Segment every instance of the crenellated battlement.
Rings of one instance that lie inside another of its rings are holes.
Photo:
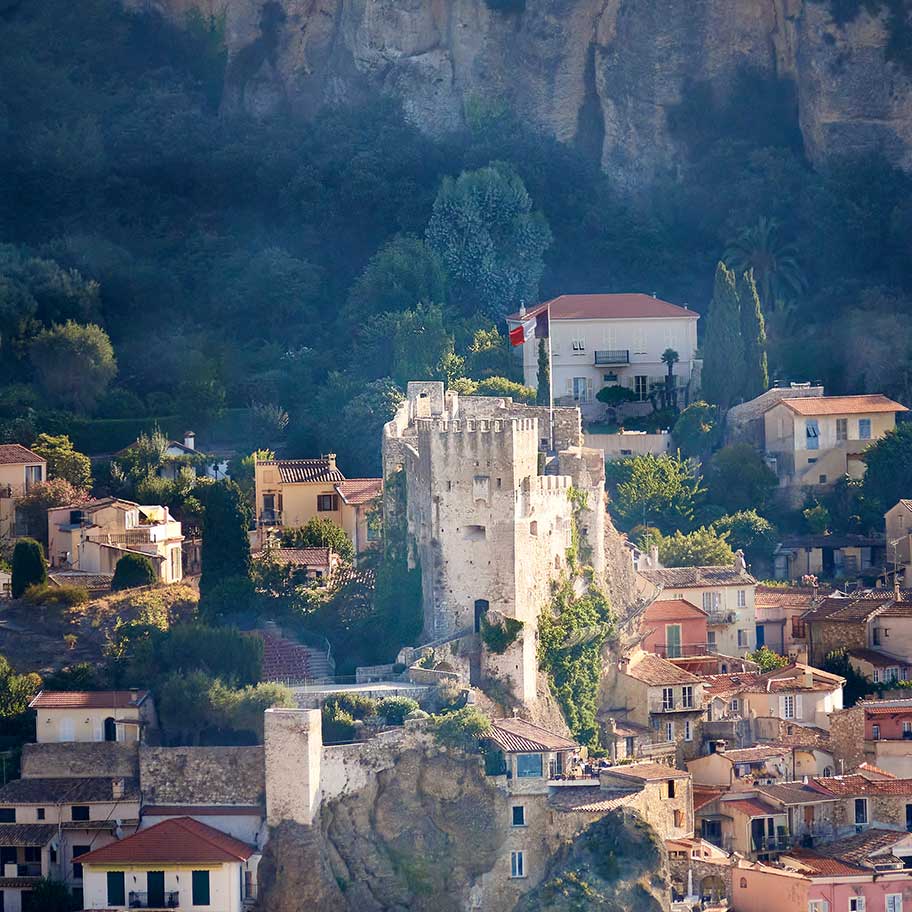
[[[572,479],[568,476],[539,475],[530,477],[524,485],[524,492],[539,495],[557,495],[565,497],[567,492],[572,486]]]
[[[415,421],[416,426],[419,436],[428,436],[432,434],[455,435],[477,433],[490,434],[510,434],[518,432],[538,434],[538,418],[476,418],[462,419],[422,418]]]

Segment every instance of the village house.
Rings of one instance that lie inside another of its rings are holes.
[[[707,654],[707,613],[691,603],[682,599],[654,600],[646,609],[642,616],[641,627],[644,637],[641,645],[643,650],[666,658],[673,659],[685,656],[697,656]]]
[[[157,719],[153,698],[148,690],[108,691],[82,691],[60,692],[42,690],[29,704],[29,708],[36,711],[36,742],[41,743],[84,742],[115,742],[136,743],[144,740],[147,730],[157,728]]]
[[[140,791],[137,779],[122,777],[59,777],[55,778],[24,778],[10,781],[0,789],[0,863],[3,875],[3,910],[20,908],[22,898],[9,895],[28,892],[31,879],[42,876],[64,883],[81,907],[83,895],[83,869],[79,859],[91,849],[112,843],[136,830],[140,815]]]
[[[84,891],[84,909],[89,910],[113,910],[137,908],[158,909],[200,909],[215,912],[242,912],[256,896],[256,876],[260,855],[254,848],[212,827],[188,817],[178,817],[166,820],[109,845],[95,849],[82,856]]]
[[[657,732],[649,726],[642,725],[629,719],[617,720],[610,712],[602,710],[597,715],[597,720],[600,724],[602,735],[602,742],[605,746],[607,756],[613,764],[625,761],[651,759],[658,762],[674,764],[677,748],[675,743],[662,740],[663,734]]]
[[[715,566],[639,569],[640,575],[659,589],[658,600],[683,600],[702,609],[706,614],[706,637],[707,651],[730,656],[742,656],[756,647],[755,596],[756,581],[747,571],[743,556],[739,551],[732,566]]]
[[[884,590],[871,590],[846,596],[833,595],[820,602],[802,616],[807,629],[809,660],[814,665],[822,664],[829,653],[835,650],[846,649],[853,665],[875,683],[892,680],[905,680],[912,655],[912,603],[903,592]]]
[[[912,832],[912,779],[901,779],[880,775],[872,776],[870,772],[857,770],[844,776],[816,777],[810,780],[813,785],[838,799],[833,806],[831,826],[834,837],[847,835],[872,827]]]
[[[765,645],[773,651],[794,661],[807,661],[807,646],[805,625],[801,615],[810,609],[819,597],[818,590],[813,587],[785,587],[757,585],[755,594],[756,641],[758,648]]]
[[[681,407],[686,406],[699,386],[700,361],[696,358],[698,313],[687,308],[668,303],[649,295],[633,293],[564,295],[507,317],[512,324],[530,320],[545,312],[549,315],[552,382],[556,405],[578,405],[587,419],[605,412],[605,407],[594,398],[603,387],[619,386],[631,391],[639,401],[646,401],[655,387],[664,387],[667,368],[661,357],[668,348],[677,352],[679,360],[674,366],[674,387]],[[538,381],[538,340],[529,336],[521,349],[525,384],[536,388]]]
[[[156,469],[156,476],[170,480],[176,480],[185,469],[195,477],[202,477],[218,480],[228,478],[228,460],[221,456],[210,455],[196,448],[196,434],[188,429],[183,436],[183,442],[176,440],[168,440],[164,447],[162,464]],[[118,456],[127,455],[136,443],[115,454]]]
[[[47,480],[47,461],[20,444],[0,444],[0,540],[12,539],[29,533],[23,521],[16,515],[16,501],[29,491],[32,486]]]
[[[326,547],[288,548],[268,546],[265,550],[252,555],[257,560],[270,560],[288,568],[289,573],[298,581],[309,582],[326,581],[341,566],[341,560],[338,554]]]
[[[912,499],[902,499],[885,513],[885,524],[886,534],[885,545],[887,566],[891,574],[898,579],[900,586],[912,585]]]
[[[618,663],[617,673],[608,677],[604,682],[600,715],[611,718],[621,725],[632,722],[650,729],[657,734],[653,739],[675,747],[678,763],[700,754],[700,726],[704,711],[703,680],[665,659],[638,649]]]
[[[855,705],[854,710],[863,714],[864,738],[864,753],[866,762],[898,778],[912,778],[912,698],[859,700]]]
[[[164,583],[179,582],[183,576],[182,542],[183,538],[181,523],[173,519],[167,507],[144,505],[116,498],[103,498],[83,504],[51,508],[48,512],[48,558],[52,568],[85,572],[91,574],[114,574],[119,559],[127,554],[139,554],[149,559],[158,579]]]
[[[328,520],[344,530],[352,542],[357,555],[380,540],[378,517],[374,515],[382,493],[382,478],[347,479],[337,466],[335,454],[331,453],[324,457],[307,459],[257,460],[255,466],[255,507],[259,530],[300,528],[315,517]],[[266,540],[261,536],[260,545]]]
[[[793,776],[791,765],[791,748],[773,745],[758,746],[731,750],[719,749],[712,753],[687,761],[687,767],[692,776],[695,785],[736,791],[753,790],[757,785],[783,781]]]
[[[790,847],[791,839],[788,828],[788,816],[785,810],[764,799],[757,789],[742,791],[724,792],[703,805],[694,813],[701,837],[729,852],[736,852],[751,860],[768,862]]]
[[[885,549],[885,543],[882,537],[851,534],[809,534],[786,537],[778,544],[774,553],[774,577],[779,580],[797,581],[808,575],[830,580],[860,578],[875,581],[883,572]]]
[[[908,869],[912,864],[912,836],[887,830],[871,829],[859,834],[811,848],[796,848],[781,856],[780,863],[788,869],[800,873],[810,880],[807,909],[811,912],[836,912],[841,909],[850,912],[902,912],[904,899],[912,888],[912,874]]]
[[[787,816],[787,829],[794,844],[813,845],[820,841],[834,838],[835,830],[833,825],[834,809],[838,799],[825,790],[815,785],[812,778],[802,778],[789,781],[758,786],[757,791],[762,798],[771,805],[784,810]]]
[[[845,476],[857,478],[863,477],[865,466],[862,456],[864,449],[895,427],[897,413],[905,411],[905,407],[879,394],[868,395],[803,397],[781,399],[764,413],[764,441],[767,460],[777,475],[781,487],[790,489],[794,497],[800,497],[804,488],[819,490],[828,488]]]

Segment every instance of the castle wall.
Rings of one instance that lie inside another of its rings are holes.
[[[276,826],[286,820],[310,826],[319,812],[322,742],[322,723],[320,710],[269,708],[264,714],[264,742],[266,773],[265,779],[267,819],[269,826]]]

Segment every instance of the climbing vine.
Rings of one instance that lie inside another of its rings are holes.
[[[596,747],[599,740],[596,718],[598,685],[601,671],[601,648],[614,631],[614,619],[607,596],[595,586],[591,586],[585,595],[576,595],[572,580],[564,577],[554,588],[551,601],[542,612],[539,621],[539,666],[546,674],[571,732],[580,742]]]
[[[484,616],[481,621],[481,638],[485,646],[490,652],[501,655],[516,641],[523,626],[523,622],[512,618],[503,618],[502,622],[498,623],[489,622]]]
[[[588,567],[591,562],[592,552],[591,548],[582,535],[580,523],[582,512],[588,509],[588,492],[570,486],[567,492],[567,497],[571,504],[571,543],[566,554],[568,564],[572,570]]]

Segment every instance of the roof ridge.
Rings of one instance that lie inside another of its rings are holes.
[[[180,826],[187,832],[202,839],[214,848],[233,854],[235,853],[221,845],[208,834],[209,827],[189,816],[174,818],[174,823]],[[220,833],[220,835],[234,842],[241,842],[228,834]],[[195,829],[202,826],[203,830]],[[187,824],[193,824],[188,828]]]

